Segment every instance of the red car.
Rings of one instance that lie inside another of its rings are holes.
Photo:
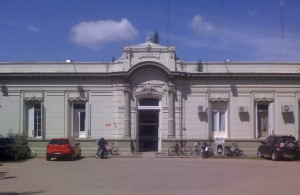
[[[80,143],[76,142],[74,139],[68,138],[54,138],[50,140],[47,146],[46,153],[46,157],[47,161],[51,160],[51,158],[67,158],[70,160],[74,160],[74,158],[81,158],[81,152]]]

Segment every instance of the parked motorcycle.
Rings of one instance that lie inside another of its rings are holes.
[[[105,148],[104,147],[100,148],[100,149],[97,156],[100,156],[101,159],[107,159],[108,157],[108,150]]]
[[[230,146],[225,146],[224,149],[224,155],[227,157],[245,157],[245,155],[244,151],[239,149],[237,145],[237,144],[234,143]]]
[[[114,146],[114,143],[108,143],[102,148],[100,148],[100,149],[97,156],[100,156],[101,159],[107,159],[109,155],[117,155],[119,154],[119,150],[118,147]]]
[[[210,145],[205,142],[204,141],[202,148],[202,158],[208,158],[212,156],[214,156],[213,150],[211,146],[212,145]]]
[[[192,155],[197,156],[201,156],[204,149],[202,146],[203,145],[199,142],[195,142],[194,145],[193,149],[192,150]]]

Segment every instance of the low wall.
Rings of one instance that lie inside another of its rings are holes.
[[[246,140],[228,139],[221,145],[231,145],[232,143],[236,143],[240,149],[244,151],[247,157],[256,157],[257,149],[259,145],[261,140]],[[114,146],[118,147],[120,155],[126,155],[131,154],[136,152],[136,140],[125,139],[123,140],[106,140],[109,142],[114,144]],[[76,139],[80,144],[82,151],[82,157],[94,157],[98,147],[96,142],[99,140],[93,139]],[[32,151],[32,154],[36,157],[46,157],[46,148],[49,140],[28,140],[29,145]],[[172,146],[177,142],[180,142],[180,140],[170,139],[165,139],[162,143],[162,153],[168,153],[168,148]],[[193,147],[195,142],[207,142],[211,144],[214,150],[215,154],[217,143],[214,142],[214,140],[183,140],[186,141],[186,146]]]

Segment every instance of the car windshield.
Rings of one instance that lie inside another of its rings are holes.
[[[66,139],[54,139],[50,141],[49,144],[61,145],[65,144],[69,144],[69,141]]]
[[[13,139],[7,138],[3,138],[1,139],[0,140],[0,145],[12,144],[13,143]]]
[[[291,141],[295,141],[295,138],[293,137],[280,137],[279,140],[281,142]]]

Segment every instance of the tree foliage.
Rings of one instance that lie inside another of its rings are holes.
[[[157,30],[156,30],[153,36],[153,43],[158,44],[159,44],[159,34]]]

